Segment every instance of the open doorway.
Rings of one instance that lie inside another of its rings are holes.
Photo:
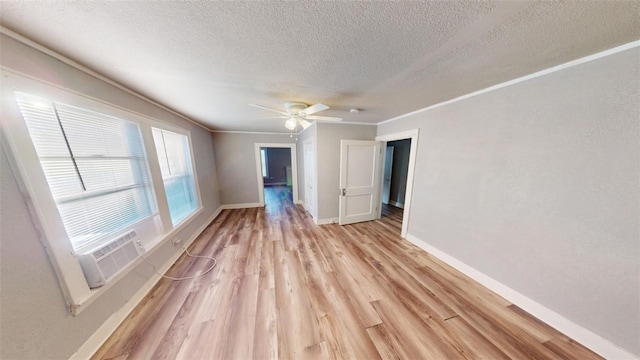
[[[263,187],[265,204],[267,208],[278,206],[283,203],[292,203],[292,182],[291,153],[289,148],[277,148],[261,147],[261,166],[264,188]]]
[[[411,204],[410,203],[413,186],[413,177],[415,166],[418,135],[418,129],[409,131],[376,137],[377,141],[383,142],[384,154],[382,161],[382,179],[380,189],[380,210],[378,217],[392,228],[396,228],[403,238],[407,235]]]
[[[381,201],[381,216],[389,226],[397,230],[398,234],[401,232],[405,194],[406,190],[411,139],[401,139],[387,142],[386,147],[384,164],[383,185]]]
[[[267,211],[278,211],[288,204],[292,204],[297,202],[297,180],[296,149],[295,144],[273,144],[255,143],[256,157],[256,163],[258,179],[258,187],[260,206],[265,206]]]

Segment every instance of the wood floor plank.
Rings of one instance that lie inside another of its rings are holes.
[[[266,208],[223,210],[189,248],[190,253],[215,257],[218,263],[212,271],[196,278],[182,281],[160,280],[157,284],[94,355],[94,359],[439,359],[601,359],[596,354],[409,242],[400,237],[402,210],[385,204],[382,209],[383,218],[377,221],[341,226],[334,224],[318,226],[303,208],[293,204],[290,192],[286,187],[266,187],[265,192]],[[170,277],[196,276],[210,266],[211,260],[182,255],[167,273]]]
[[[256,324],[258,293],[258,288],[259,274],[244,276],[238,297],[238,303],[234,305],[237,307],[238,311],[233,313],[235,315],[231,320],[231,326],[225,330],[232,334],[242,334],[242,336],[231,336],[229,339],[228,347],[224,354],[226,359],[249,359],[253,357],[253,350]]]
[[[454,333],[458,335],[457,338],[463,345],[466,353],[470,355],[471,358],[478,359],[482,358],[495,360],[502,359],[510,359],[510,357],[499,349],[496,345],[485,337],[475,328],[468,323],[462,318],[456,315],[456,317],[446,320],[446,326]]]
[[[554,338],[544,343],[544,346],[548,348],[556,354],[562,359],[573,360],[600,358],[599,356],[590,350],[570,339],[560,339]]]
[[[173,321],[156,346],[151,358],[158,359],[172,359],[176,357],[182,345],[186,338],[189,329],[194,320],[194,316],[198,311],[200,303],[204,302],[204,298],[198,291],[190,292],[180,308]],[[150,358],[145,354],[140,354],[132,353],[132,358]],[[141,347],[139,348],[146,348],[153,349],[153,346]]]
[[[370,337],[382,359],[388,360],[405,358],[397,351],[401,348],[400,343],[395,334],[394,334],[387,329],[385,324],[380,324],[373,326],[366,329]]]
[[[277,312],[275,294],[275,288],[259,289],[259,291],[255,324],[254,348],[253,359],[278,359],[278,345],[277,322],[276,316]]]
[[[392,333],[402,335],[397,337],[400,344],[399,349],[402,349],[403,354],[402,358],[409,359],[445,359],[458,358],[456,350],[443,348],[438,338],[428,337],[428,331],[420,320],[413,317],[397,302],[393,299],[384,299],[371,303],[379,314],[385,325]],[[410,332],[402,329],[413,329]]]

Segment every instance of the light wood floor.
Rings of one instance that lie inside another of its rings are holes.
[[[218,266],[211,272],[197,279],[178,282],[162,279],[95,355],[94,359],[344,359],[446,359],[469,358],[496,359],[594,359],[598,356],[445,264],[399,237],[401,216],[388,214],[379,221],[345,226],[332,225],[316,226],[304,209],[291,203],[291,196],[282,188],[271,188],[266,195],[267,208],[224,210],[190,247],[191,253],[213,255],[218,259]],[[182,256],[167,274],[175,277],[194,275],[209,266],[209,261]]]

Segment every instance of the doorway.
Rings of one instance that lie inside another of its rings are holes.
[[[382,202],[400,209],[404,209],[404,201],[407,182],[409,158],[411,139],[404,139],[386,142],[385,168],[383,190],[383,197]]]
[[[381,168],[382,174],[382,179],[380,189],[380,210],[377,217],[389,223],[393,227],[399,229],[401,236],[406,238],[410,218],[411,198],[416,159],[418,136],[418,129],[409,131],[376,137],[376,141],[382,141],[385,149],[382,161],[383,165]]]
[[[383,182],[381,205],[381,218],[386,224],[395,229],[400,233],[402,224],[404,200],[406,189],[411,138],[386,142],[386,147],[384,163]]]
[[[296,144],[255,143],[257,180],[259,197],[259,204],[268,208],[274,207],[279,208],[286,203],[298,203]]]

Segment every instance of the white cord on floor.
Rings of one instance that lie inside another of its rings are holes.
[[[147,263],[152,266],[153,269],[156,274],[164,278],[176,281],[187,280],[196,278],[204,275],[211,271],[217,265],[217,261],[215,258],[208,256],[194,255],[190,254],[186,248],[183,248],[186,253],[189,257],[196,258],[206,258],[212,260],[213,262],[212,266],[205,271],[197,275],[187,277],[177,278],[164,275],[159,273],[155,265],[150,262],[142,255],[142,259]]]

